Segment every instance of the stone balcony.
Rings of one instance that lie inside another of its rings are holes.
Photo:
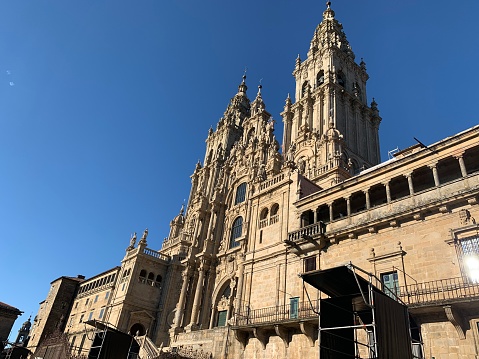
[[[344,213],[325,219],[319,219],[314,223],[302,226],[298,229],[288,233],[288,238],[284,243],[290,247],[300,247],[303,252],[314,248],[311,244],[324,236],[329,241],[333,243],[346,238],[355,238],[359,235],[366,233],[375,233],[381,228],[399,226],[401,221],[410,220],[422,220],[428,215],[436,213],[448,213],[453,205],[459,202],[474,204],[479,202],[479,172],[470,175],[396,199],[375,204],[348,214]],[[305,208],[303,213],[317,213],[313,203],[323,204],[326,198],[319,198]],[[336,213],[336,208],[332,208],[330,212]]]

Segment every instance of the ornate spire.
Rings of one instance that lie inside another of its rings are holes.
[[[246,78],[246,70],[243,76],[241,84],[238,87],[238,95],[241,95],[239,94],[246,96],[247,87],[245,82]]]
[[[289,92],[285,101],[284,111],[289,111],[291,110],[292,102],[290,97],[290,93]]]
[[[261,83],[258,87],[258,90],[257,95],[255,99],[252,103],[251,105],[251,109],[252,115],[263,112],[265,110],[265,106],[261,93],[262,86]]]
[[[331,8],[331,3],[329,0],[326,4],[327,8],[326,9],[323,13],[323,18],[324,20],[328,19],[330,20],[334,19],[335,13]]]
[[[310,46],[310,52],[315,52],[323,48],[337,48],[354,59],[355,56],[347,39],[342,26],[335,18],[335,13],[331,8],[331,2],[327,1],[327,9],[323,13],[323,20],[317,27]],[[309,52],[307,56],[311,55]]]
[[[299,68],[301,64],[301,60],[300,55],[299,53],[296,59],[295,66],[297,68]]]
[[[243,74],[242,81],[238,87],[238,91],[236,95],[231,99],[229,104],[223,116],[218,125],[219,128],[221,124],[225,123],[228,125],[233,125],[240,126],[244,118],[250,116],[250,102],[246,94],[247,88],[245,80],[246,80],[246,74]]]

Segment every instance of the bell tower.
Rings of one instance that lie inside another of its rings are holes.
[[[306,59],[302,61],[298,55],[293,73],[296,81],[295,100],[294,105],[288,95],[282,116],[284,124],[283,151],[286,161],[294,162],[300,172],[321,186],[334,184],[380,162],[378,129],[381,121],[374,98],[370,106],[367,105],[366,84],[369,77],[366,71],[366,64],[362,59],[358,65],[355,61],[355,56],[340,23],[335,18],[335,14],[329,1],[321,22],[315,30]]]

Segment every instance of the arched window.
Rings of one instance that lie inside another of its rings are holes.
[[[139,282],[141,283],[145,283],[146,282],[146,278],[147,274],[146,270],[142,269],[140,272],[139,278]]]
[[[237,217],[233,223],[233,224],[231,232],[230,245],[229,247],[232,248],[239,246],[239,242],[235,241],[242,235],[242,230],[243,218],[241,217]]]
[[[279,210],[279,205],[276,203],[272,205],[271,210],[271,216],[277,215]]]
[[[269,212],[268,208],[264,208],[260,213],[260,217],[259,228],[263,228],[267,226],[268,226],[268,220],[269,222],[268,216]]]
[[[319,72],[318,73],[316,77],[316,85],[317,87],[321,86],[324,82],[324,71],[322,70]]]
[[[260,216],[260,220],[266,219],[268,216],[268,208],[265,208],[261,211]]]
[[[154,273],[150,272],[148,275],[148,277],[147,284],[152,285],[153,285],[153,282],[155,277]]]
[[[157,275],[156,277],[155,286],[159,288],[160,286],[161,288],[162,277],[161,275]]]
[[[276,203],[272,205],[270,213],[270,225],[274,224],[279,222],[279,205]]]
[[[238,186],[236,193],[235,201],[235,205],[241,203],[245,201],[246,195],[246,183],[244,182]]]

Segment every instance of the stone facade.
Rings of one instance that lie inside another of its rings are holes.
[[[371,274],[376,286],[392,293],[409,307],[416,345],[415,352],[436,359],[476,358],[479,341],[479,227],[474,219],[479,217],[479,125],[428,146],[418,144],[397,153],[388,161],[380,163],[378,130],[381,120],[376,102],[367,103],[366,84],[368,77],[364,61],[357,63],[342,27],[329,5],[314,33],[306,60],[297,59],[293,72],[296,82],[295,99],[287,98],[282,114],[284,129],[282,152],[274,133],[274,124],[263,100],[260,86],[254,100],[248,100],[245,76],[216,127],[208,132],[204,162],[197,163],[191,178],[192,185],[187,205],[170,223],[170,232],[158,252],[147,248],[147,229],[137,244],[136,233],[131,239],[121,266],[98,275],[82,283],[74,300],[65,331],[76,354],[84,353],[90,342],[86,321],[96,319],[134,335],[147,335],[156,345],[199,350],[212,353],[213,358],[287,358],[316,357],[318,353],[318,317],[313,310],[324,294],[305,283],[297,274],[331,268],[351,263]]]
[[[46,299],[40,303],[40,307],[38,312],[34,319],[30,334],[30,339],[28,343],[28,349],[34,353],[39,347],[44,339],[57,332],[62,332],[64,328],[71,309],[71,304],[76,294],[79,284],[85,279],[81,275],[77,277],[61,277],[51,282],[49,292]]]

